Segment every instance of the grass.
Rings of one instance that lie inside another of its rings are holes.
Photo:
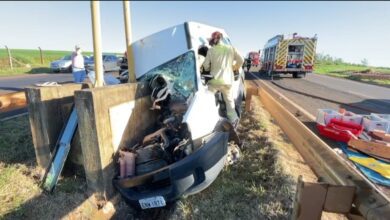
[[[49,66],[51,61],[57,60],[66,55],[70,55],[73,51],[66,51],[44,50],[43,53],[43,65],[41,62],[39,49],[11,49],[11,56],[15,59],[13,62],[14,69],[12,71],[9,67],[8,55],[6,49],[0,49],[0,76],[4,76],[24,74],[29,74],[49,72],[50,71]],[[84,55],[92,55],[92,52],[83,52]],[[118,55],[118,53],[112,53]]]
[[[324,64],[320,63],[315,65],[315,69],[316,73],[324,74],[329,73],[340,73],[361,72],[378,72],[386,74],[390,74],[390,68],[380,67],[369,67],[360,65],[344,64]]]
[[[62,217],[73,211],[77,207],[85,200],[83,193],[85,186],[85,180],[75,176],[60,179],[58,186],[54,194],[49,194],[45,192],[39,187],[40,181],[40,176],[35,164],[35,155],[31,138],[28,116],[22,116],[14,119],[0,122],[0,199],[1,203],[0,210],[0,219],[25,219],[39,216],[40,219],[57,219]]]
[[[315,73],[327,75],[335,77],[348,79],[361,82],[365,82],[371,84],[389,87],[390,85],[390,77],[384,76],[380,78],[376,76],[370,75],[372,73],[381,74],[385,75],[390,74],[390,68],[380,67],[368,67],[360,65],[346,64],[347,63],[339,64],[326,64],[320,63],[315,65]],[[357,75],[352,73],[367,73],[365,74]]]
[[[253,111],[244,113],[239,127],[239,136],[245,143],[241,153],[241,159],[235,164],[225,167],[214,182],[206,189],[200,193],[183,198],[173,205],[162,209],[154,209],[143,211],[138,211],[128,206],[122,200],[115,206],[116,212],[114,219],[290,219],[292,211],[292,204],[298,175],[303,175],[305,181],[316,182],[316,177],[266,111],[262,108],[258,99],[253,97],[252,102]],[[37,175],[34,152],[29,128],[28,115],[0,123],[0,200],[2,204],[0,208],[0,219],[54,219],[64,218],[79,219],[88,219],[93,218],[85,196],[86,184],[84,179],[75,176],[65,177],[60,180],[54,194],[43,192],[39,186],[39,175]]]
[[[239,129],[240,138],[244,140],[245,144],[240,161],[232,166],[225,167],[224,169],[212,185],[200,193],[180,200],[178,207],[169,217],[171,219],[290,219],[292,211],[292,203],[295,192],[295,185],[298,174],[305,175],[305,180],[315,180],[313,172],[309,178],[306,172],[302,167],[302,161],[297,162],[296,157],[300,155],[294,150],[291,144],[287,143],[281,131],[272,121],[269,115],[261,108],[258,100],[253,97],[254,109],[252,112],[244,113]]]

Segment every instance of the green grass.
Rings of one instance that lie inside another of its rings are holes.
[[[38,49],[11,49],[11,56],[18,61],[13,61],[13,65],[14,69],[12,71],[9,67],[8,55],[6,49],[0,49],[0,76],[5,76],[23,74],[29,74],[49,72],[50,71],[49,66],[51,61],[57,60],[66,55],[70,55],[73,51],[67,51],[43,50],[43,64],[41,63],[40,54]],[[83,52],[84,55],[92,55],[92,52]],[[113,53],[111,54],[122,55],[119,53]]]
[[[360,65],[344,64],[321,64],[321,63],[315,65],[315,72],[320,74],[335,73],[345,73],[343,74],[354,72],[377,72],[386,74],[390,74],[390,68],[380,67],[369,67]]]
[[[279,146],[285,145],[292,149],[292,147],[282,142],[282,137],[275,138],[273,134],[273,124],[268,117],[264,116],[265,112],[259,106],[259,100],[254,100],[256,107],[253,112],[244,113],[239,130],[240,136],[245,142],[241,158],[236,164],[225,167],[212,185],[200,193],[181,199],[174,210],[169,209],[163,219],[286,219],[290,217],[292,209],[292,201],[295,190],[295,181],[296,177],[291,175],[281,163]],[[28,116],[23,116],[0,123],[0,200],[2,204],[0,208],[0,219],[33,219],[38,217],[42,219],[55,219],[62,218],[72,213],[77,215],[75,219],[91,217],[87,209],[79,209],[78,206],[85,201],[84,193],[86,189],[84,180],[77,177],[72,178],[68,177],[60,179],[58,186],[53,194],[44,193],[39,186],[39,178],[36,177],[35,158],[29,126]],[[116,209],[124,217],[117,219],[134,218],[148,219],[153,218],[147,210],[142,215],[121,202]],[[288,152],[288,157],[291,162],[292,155]]]
[[[74,176],[60,179],[54,194],[49,194],[45,192],[39,187],[40,181],[40,173],[36,167],[34,150],[30,130],[28,116],[22,116],[6,121],[0,121],[0,199],[1,203],[0,208],[0,219],[29,219],[33,218],[48,219],[58,219],[65,216],[76,208],[85,201],[84,194],[86,184],[84,179]]]
[[[315,65],[314,73],[327,75],[335,77],[348,79],[356,81],[365,82],[371,84],[385,86],[387,87],[390,86],[390,79],[377,79],[373,77],[370,78],[370,73],[390,74],[390,68],[382,67],[370,67],[359,65],[348,64],[344,63],[340,64],[326,64],[320,63]],[[364,77],[362,76],[354,75],[351,73],[358,73],[356,72],[366,73]]]
[[[174,211],[172,219],[283,219],[287,219],[291,216],[292,206],[292,201],[295,191],[295,178],[285,171],[284,167],[280,162],[280,154],[279,145],[272,135],[273,125],[264,114],[264,110],[261,110],[257,100],[251,99],[255,101],[256,107],[252,112],[245,112],[238,128],[240,137],[245,141],[245,145],[241,152],[241,158],[237,163],[224,168],[218,177],[211,185],[202,192],[180,200],[178,204],[178,209]]]

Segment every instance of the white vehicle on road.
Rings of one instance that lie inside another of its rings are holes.
[[[72,70],[72,64],[71,55],[67,55],[58,60],[56,60],[50,63],[50,68],[52,72],[70,72],[71,74]],[[89,58],[88,56],[82,56],[84,57],[84,61],[86,62]]]
[[[103,68],[104,72],[115,71],[119,71],[119,67],[120,68],[117,64],[118,63],[118,59],[116,55],[111,55],[105,54],[107,55],[103,55],[102,60],[103,58]],[[90,71],[94,71],[95,66],[94,61],[94,57],[92,56],[87,60],[89,61],[85,61],[85,68],[89,70]]]
[[[50,63],[50,67],[52,72],[59,72],[63,71],[72,72],[72,66],[71,55],[67,55],[58,60],[56,60]]]

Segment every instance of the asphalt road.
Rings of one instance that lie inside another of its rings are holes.
[[[11,92],[19,91],[28,86],[30,86],[38,83],[51,82],[63,83],[66,82],[72,82],[73,78],[72,73],[42,73],[40,74],[27,74],[14,76],[0,77],[0,95],[3,94]],[[114,76],[118,76],[118,72],[108,72],[104,74],[110,74]]]
[[[315,116],[318,108],[328,108],[337,109],[341,107],[359,114],[368,114],[372,112],[390,114],[390,90],[389,88],[361,83],[350,80],[336,78],[315,74],[310,74],[305,78],[295,79],[288,75],[283,75],[280,77],[274,77],[273,82],[267,77],[258,73],[255,73],[256,76],[267,81],[268,84],[299,105]]]
[[[322,85],[333,89],[346,92],[350,94],[354,94],[358,96],[363,97],[367,99],[379,99],[386,102],[390,103],[390,89],[383,87],[359,82],[346,79],[332,77],[324,75],[314,74],[310,74],[304,79],[307,81]]]
[[[2,94],[10,92],[19,91],[28,86],[33,85],[37,83],[42,83],[50,81],[51,82],[70,82],[74,79],[71,73],[43,73],[41,74],[27,74],[14,76],[0,77],[0,94]]]

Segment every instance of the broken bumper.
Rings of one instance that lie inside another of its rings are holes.
[[[205,144],[195,152],[179,161],[161,169],[145,175],[124,179],[114,179],[113,183],[115,187],[129,204],[140,207],[139,200],[158,196],[162,196],[166,202],[171,202],[182,196],[194,194],[199,192],[208,187],[216,178],[223,168],[227,153],[228,132],[215,132],[205,138]]]

